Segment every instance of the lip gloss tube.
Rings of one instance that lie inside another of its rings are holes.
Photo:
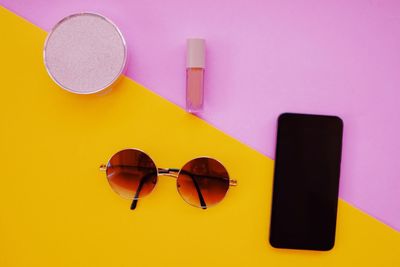
[[[187,39],[187,46],[186,69],[186,110],[191,113],[195,113],[199,112],[203,110],[204,88],[204,82],[205,60],[205,39],[193,38],[191,39]]]

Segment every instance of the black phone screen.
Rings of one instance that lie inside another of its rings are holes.
[[[270,232],[270,243],[273,247],[281,248],[317,250],[329,250],[334,247],[335,237],[337,209],[340,169],[343,125],[342,120],[335,116],[313,115],[285,113],[278,118],[278,126],[273,191]]]

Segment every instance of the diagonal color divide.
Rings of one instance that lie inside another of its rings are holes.
[[[128,45],[129,55],[127,75],[167,99],[181,106],[184,104],[184,74],[185,38],[198,36],[206,38],[208,51],[206,75],[206,108],[202,118],[226,133],[270,157],[274,154],[276,119],[281,112],[296,112],[334,114],[341,116],[345,123],[343,159],[340,194],[342,198],[396,229],[400,230],[400,181],[399,177],[400,125],[398,118],[400,93],[400,59],[400,26],[400,1],[362,1],[358,0],[338,1],[302,1],[256,0],[251,1],[241,0],[169,0],[167,4],[162,0],[133,1],[129,0],[88,0],[50,1],[0,0],[8,8],[48,31],[61,18],[69,14],[88,10],[103,14],[115,21],[125,35]]]
[[[267,242],[272,184],[273,161],[181,109],[126,77],[111,91],[105,94],[84,96],[67,93],[57,87],[46,74],[41,55],[45,32],[1,7],[0,16],[2,41],[0,51],[3,94],[0,101],[0,111],[3,115],[0,136],[2,171],[0,193],[0,266],[271,266],[349,266],[353,265],[400,266],[400,233],[342,201],[339,205],[338,227],[336,247],[331,252],[289,251],[272,249]],[[232,176],[239,181],[238,187],[231,189],[222,204],[205,211],[191,207],[182,201],[175,188],[174,180],[162,179],[153,193],[141,202],[134,212],[129,210],[129,201],[120,198],[109,187],[103,173],[98,172],[98,166],[114,152],[125,147],[138,147],[148,152],[160,167],[180,166],[189,159],[201,155],[209,155],[222,161]]]

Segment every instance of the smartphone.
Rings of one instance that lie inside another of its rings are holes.
[[[333,248],[335,240],[338,195],[340,171],[342,144],[343,122],[339,117],[333,116],[287,113],[279,115],[278,123],[273,190],[269,244],[277,248],[316,250],[325,251]]]

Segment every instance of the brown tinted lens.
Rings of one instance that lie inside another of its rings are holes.
[[[209,158],[197,158],[187,163],[181,170],[178,177],[177,182],[178,191],[185,201],[194,206],[204,208],[212,206],[220,202],[224,197],[229,187],[229,176],[224,166],[216,160]]]
[[[113,190],[123,197],[132,199],[137,193],[139,198],[148,195],[155,187],[157,180],[157,169],[154,163],[150,157],[144,153],[140,151],[132,149],[126,149],[115,154],[108,163],[106,172],[109,183]]]

